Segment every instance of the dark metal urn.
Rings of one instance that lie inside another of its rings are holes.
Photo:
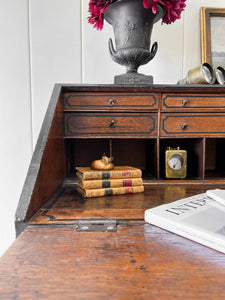
[[[151,9],[144,8],[143,4],[143,0],[118,0],[109,6],[108,10],[104,13],[104,17],[107,22],[112,25],[114,30],[116,50],[115,51],[111,37],[109,40],[109,49],[112,59],[119,64],[126,66],[127,73],[120,75],[114,77],[114,84],[134,85],[153,84],[153,77],[144,75],[137,72],[139,66],[146,64],[155,56],[158,46],[156,42],[152,45],[150,52],[150,42],[153,25],[155,23],[163,16],[163,9],[159,4],[157,7],[157,13],[153,14]]]

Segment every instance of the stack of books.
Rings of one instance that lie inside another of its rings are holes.
[[[123,194],[134,193],[140,193],[144,191],[142,176],[142,172],[140,169],[128,166],[115,166],[113,170],[105,171],[94,170],[89,167],[76,167],[77,173],[76,173],[78,180],[77,185],[77,191],[84,197],[94,197]]]

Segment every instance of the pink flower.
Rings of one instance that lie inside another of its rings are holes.
[[[104,21],[104,17],[103,15],[104,13],[108,8],[111,3],[115,1],[116,0],[90,0],[89,5],[89,11],[90,15],[88,18],[88,22],[93,25],[94,29],[95,27],[99,30],[102,30]]]
[[[157,4],[161,5],[164,9],[164,15],[162,18],[162,23],[170,24],[181,18],[181,14],[184,9],[186,6],[185,2],[187,1],[185,0],[143,0],[143,5],[146,9],[150,9],[151,8],[154,15],[157,11]],[[88,18],[88,22],[90,23],[99,30],[102,30],[103,26],[104,18],[104,13],[108,8],[110,4],[117,1],[118,0],[90,0],[89,5],[89,11],[90,15]]]
[[[143,6],[147,9],[152,8],[152,12],[155,14],[157,11],[157,3],[159,3],[163,5],[164,5],[164,2],[160,0],[143,0]]]
[[[167,0],[162,2],[164,2],[163,6],[164,4],[166,11],[166,12],[163,17],[162,20],[163,23],[170,24],[173,22],[177,21],[176,20],[181,18],[181,14],[184,9],[186,6],[185,2],[187,1],[185,0]]]
[[[185,0],[143,0],[143,4],[146,9],[147,9],[151,8],[153,13],[156,13],[157,9],[157,4],[159,4],[164,7],[165,13],[162,19],[162,23],[170,24],[170,23],[174,22],[178,19],[180,19],[182,11],[183,11],[186,6],[185,2],[187,1]]]

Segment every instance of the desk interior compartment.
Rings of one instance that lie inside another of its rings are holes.
[[[187,180],[190,179],[203,179],[204,177],[203,165],[204,161],[203,159],[204,155],[204,140],[200,138],[191,139],[187,138],[183,138],[181,139],[160,139],[160,177],[161,179],[165,179],[165,153],[168,147],[174,148],[175,150],[178,146],[182,150],[186,150],[187,152]]]
[[[66,150],[67,172],[68,177],[74,177],[75,173],[76,167],[90,166],[93,161],[101,158],[104,153],[108,156],[112,156],[114,165],[119,166],[130,166],[142,169],[143,177],[146,180],[158,177],[157,176],[157,139],[65,139]]]
[[[220,179],[225,178],[225,139],[223,138],[207,138],[206,141],[206,145],[205,166],[205,178],[208,179],[216,178]]]

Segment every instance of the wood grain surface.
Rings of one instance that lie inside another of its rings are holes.
[[[199,136],[206,136],[210,137],[211,136],[217,137],[222,136],[224,137],[225,131],[225,118],[224,114],[220,114],[214,113],[215,114],[193,113],[181,113],[183,114],[175,113],[162,113],[162,119],[160,131],[161,135],[166,137],[170,136],[178,138],[179,134],[182,138],[189,135],[189,137],[198,135]]]
[[[148,111],[152,109],[157,109],[159,100],[159,94],[139,93],[132,94],[126,93],[116,94],[118,93],[102,93],[96,92],[98,93],[64,93],[64,111],[73,111],[104,110],[109,111],[114,110],[127,109],[132,110],[136,110],[140,111],[141,110]]]
[[[19,237],[0,261],[0,299],[61,299],[158,299],[208,299],[213,300],[225,298],[225,255],[218,252],[176,235],[147,224],[134,224],[127,226],[119,226],[117,233],[87,232],[77,232],[75,226],[29,226]]]
[[[106,137],[108,138],[117,136],[119,137],[123,136],[142,137],[157,136],[157,129],[158,125],[157,118],[157,113],[148,114],[144,113],[140,115],[141,114],[123,113],[114,113],[106,114],[96,113],[65,113],[65,138],[72,137]]]
[[[225,99],[224,95],[214,94],[163,94],[162,97],[162,110],[173,111],[182,111],[182,112],[191,110],[191,112],[200,111],[202,112],[210,109],[212,111],[221,111],[225,106]]]
[[[204,192],[208,189],[220,188],[224,188],[224,182],[222,186],[218,185],[206,185],[201,186],[194,184],[192,180],[189,185],[179,185],[178,183],[173,185],[159,184],[157,180],[155,185],[144,185],[145,190],[144,193],[123,195],[116,195],[92,198],[83,198],[76,190],[76,184],[67,184],[59,189],[59,190],[29,221],[29,223],[36,224],[72,224],[77,223],[79,219],[88,218],[115,218],[119,220],[133,220],[144,221],[144,212],[146,209],[198,194]]]

